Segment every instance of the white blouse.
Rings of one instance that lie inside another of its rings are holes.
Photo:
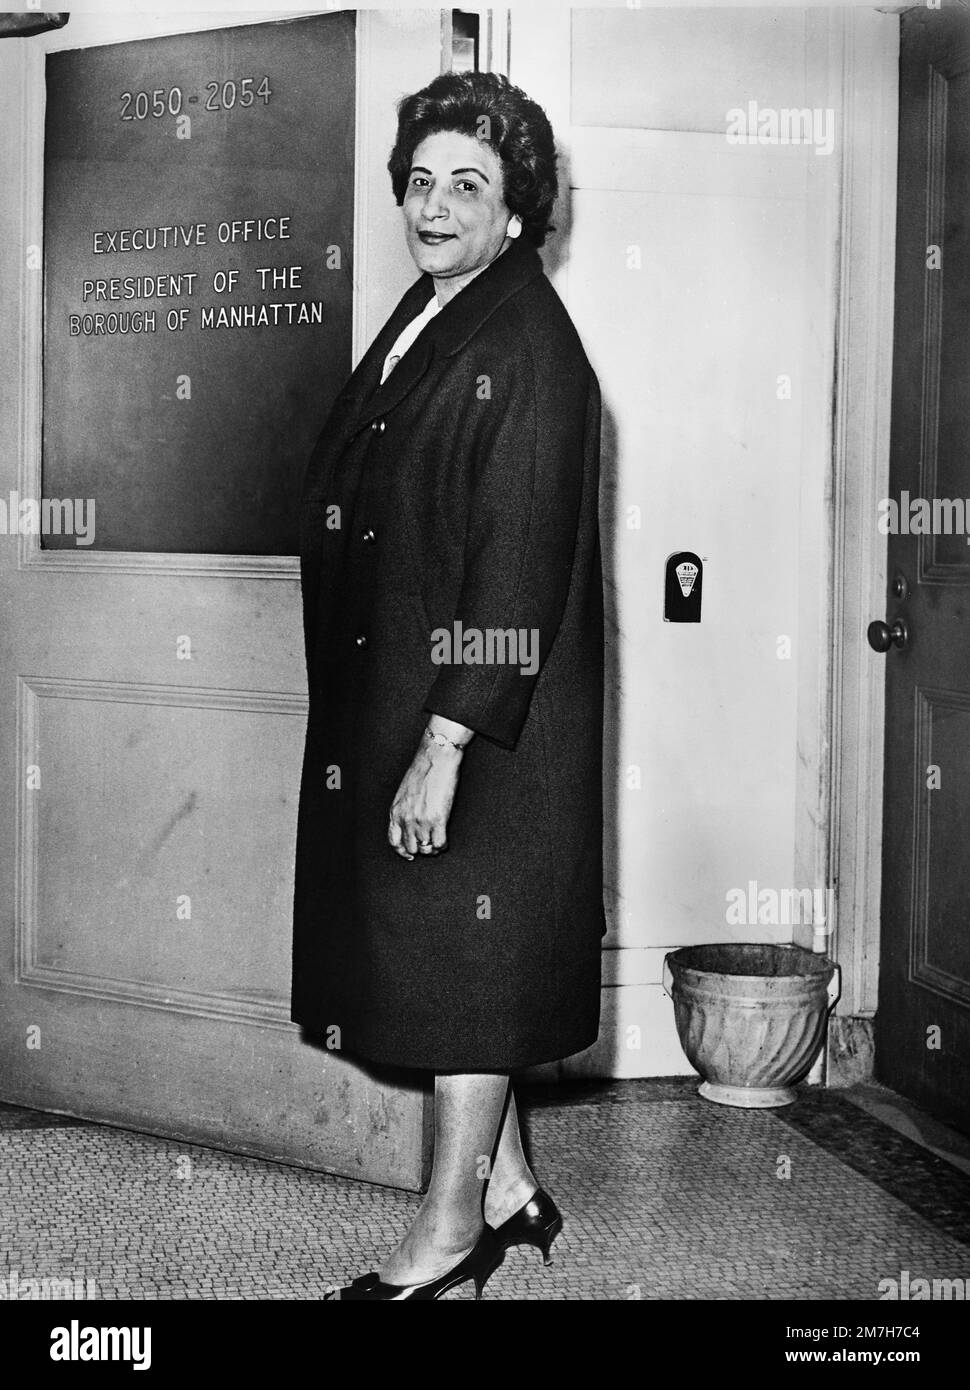
[[[385,359],[381,379],[382,385],[400,359],[412,344],[424,327],[442,307],[434,295],[421,313],[407,324],[395,341]]]

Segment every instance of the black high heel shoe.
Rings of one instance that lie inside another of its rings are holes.
[[[469,1280],[474,1280],[477,1300],[481,1298],[482,1292],[488,1279],[504,1258],[504,1248],[498,1241],[492,1228],[486,1225],[476,1245],[456,1266],[434,1280],[414,1285],[397,1285],[382,1282],[375,1271],[353,1280],[351,1284],[326,1293],[324,1299],[388,1301],[421,1300],[426,1301],[437,1300],[446,1292]]]
[[[553,1241],[562,1229],[562,1217],[553,1200],[539,1187],[528,1202],[503,1223],[494,1229],[496,1237],[503,1250],[517,1244],[530,1244],[541,1250],[546,1267],[552,1264],[549,1252]]]

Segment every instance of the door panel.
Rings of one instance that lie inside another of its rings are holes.
[[[563,198],[545,260],[600,379],[604,400],[601,513],[607,595],[607,696],[604,839],[608,933],[604,941],[603,1025],[596,1049],[562,1064],[567,1074],[664,1075],[687,1070],[661,979],[663,956],[673,946],[721,939],[790,940],[793,923],[732,920],[726,910],[730,890],[819,887],[805,872],[813,854],[801,843],[800,805],[816,818],[822,739],[815,668],[825,597],[823,529],[834,329],[832,184],[837,166],[805,145],[730,145],[725,136],[726,110],[749,99],[826,108],[829,32],[804,11],[697,12],[621,7],[513,13],[512,78],[547,109],[562,153]],[[663,567],[672,552],[694,550],[705,563],[703,613],[698,625],[666,623],[663,616]],[[813,923],[799,923],[804,939],[811,943]]]
[[[288,969],[276,932],[255,929],[258,923],[286,922],[290,909],[289,866],[295,833],[294,769],[300,765],[303,701],[297,697],[21,677],[22,737],[21,764],[40,768],[50,795],[24,797],[22,864],[37,866],[36,887],[28,910],[21,915],[21,981],[132,1000],[173,1004],[214,1015],[237,1012],[278,1021],[287,1017]],[[231,806],[231,844],[219,823]]]
[[[875,1066],[880,1079],[958,1125],[970,1129],[970,664],[967,617],[970,594],[970,401],[966,373],[970,327],[970,11],[954,4],[942,11],[910,10],[901,20],[899,174],[890,492],[899,507],[899,528],[889,536],[889,591],[885,618],[908,625],[908,644],[886,652],[886,724],[882,944]],[[923,500],[933,533],[924,534],[910,506]]]
[[[289,1020],[292,875],[306,696],[297,558],[290,556],[44,549],[37,535],[0,535],[0,851],[4,864],[0,946],[0,1095],[3,1099],[413,1189],[423,1181],[427,1146],[425,1093],[401,1075],[369,1072],[305,1037]],[[0,45],[0,282],[6,287],[0,333],[0,497],[41,498],[43,256],[44,50],[28,40]],[[108,23],[73,15],[68,34],[72,48],[118,36]],[[386,157],[387,124],[381,116],[366,147],[366,179]],[[244,405],[286,423],[286,385]],[[161,411],[174,393],[163,373],[147,372],[140,384]],[[377,278],[368,309],[384,294],[395,302],[408,278]],[[126,19],[125,39],[139,39],[172,21]],[[387,37],[376,78],[391,121],[385,77],[395,35]],[[121,436],[105,471],[133,471]]]

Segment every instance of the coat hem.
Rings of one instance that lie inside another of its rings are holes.
[[[339,1052],[348,1056],[354,1060],[375,1065],[439,1073],[507,1073],[562,1060],[587,1049],[595,1044],[599,1036],[598,1022],[596,1027],[565,1043],[548,1048],[539,1048],[501,1059],[487,1059],[466,1057],[457,1059],[422,1060],[410,1055],[396,1054],[392,1056],[382,1049],[342,1042]],[[290,1019],[313,1037],[325,1036],[326,1027],[294,1019]]]

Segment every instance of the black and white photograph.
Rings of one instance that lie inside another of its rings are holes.
[[[251,1368],[246,1338],[332,1338],[338,1301],[626,1302],[665,1366],[771,1370],[809,1363],[949,1366],[970,1276],[970,2],[710,4],[545,0],[455,10],[392,2],[296,9],[248,0],[96,1],[0,12],[0,1321],[31,1373],[65,1363],[179,1379]],[[189,1329],[222,1329],[219,1362],[188,1349]],[[370,1350],[354,1323],[336,1330],[354,1358]]]

